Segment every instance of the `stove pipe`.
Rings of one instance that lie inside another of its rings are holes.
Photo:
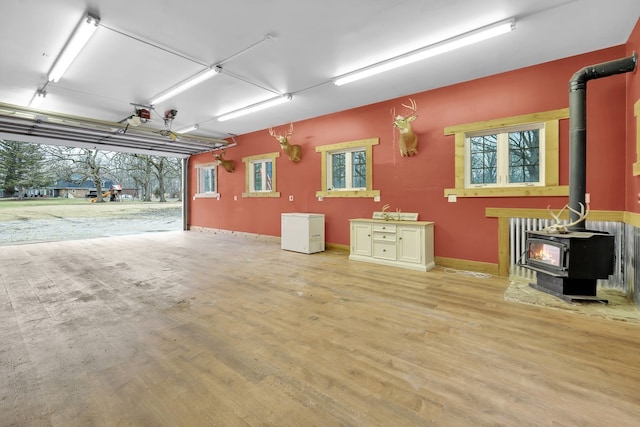
[[[632,56],[585,67],[575,73],[569,82],[570,136],[570,149],[569,206],[579,212],[581,203],[586,206],[585,200],[586,190],[586,85],[589,80],[630,72],[636,69],[638,55],[635,51]],[[572,231],[585,231],[585,220],[572,227]],[[570,222],[579,220],[579,215],[570,211]]]

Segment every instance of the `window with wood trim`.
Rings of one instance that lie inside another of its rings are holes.
[[[636,119],[636,161],[633,165],[633,176],[640,175],[640,99],[634,105],[634,115]]]
[[[245,180],[245,192],[241,195],[244,197],[280,197],[280,193],[276,191],[276,159],[280,156],[280,152],[271,153],[246,157],[242,159],[245,164],[246,175]]]
[[[511,117],[447,127],[444,131],[445,135],[455,135],[455,188],[449,188],[444,191],[445,196],[454,195],[461,197],[509,197],[532,196],[568,196],[568,186],[559,186],[559,121],[569,117],[569,109],[565,109]]]
[[[316,192],[316,197],[372,197],[379,196],[379,190],[372,190],[373,170],[373,146],[379,143],[378,138],[352,141],[316,147],[316,152],[321,153],[321,180],[322,190]]]
[[[465,188],[518,186],[527,185],[544,185],[544,172],[545,158],[539,154],[544,152],[544,124],[534,124],[521,127],[507,128],[476,133],[466,134],[465,145]]]
[[[197,172],[197,191],[195,195],[196,198],[218,198],[219,196],[217,185],[217,165],[214,163],[204,164],[196,165],[195,168]]]

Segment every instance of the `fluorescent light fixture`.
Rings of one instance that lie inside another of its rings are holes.
[[[398,56],[369,66],[335,79],[334,84],[339,86],[371,76],[425,59],[488,39],[503,34],[507,33],[515,29],[515,19],[511,19],[489,25],[442,41]]]
[[[99,22],[99,18],[86,14],[79,23],[49,72],[48,76],[48,80],[54,82],[59,81],[62,76],[97,29]]]
[[[222,122],[261,110],[284,103],[289,101],[293,98],[291,94],[283,94],[283,95],[264,101],[236,110],[226,113],[218,117],[217,120]]]
[[[215,67],[208,68],[194,75],[160,94],[149,101],[152,106],[167,100],[211,78],[222,71],[220,65]]]
[[[182,128],[175,131],[175,133],[179,133],[180,134],[184,133],[188,133],[196,130],[199,129],[199,125],[197,124],[193,124],[193,125]]]
[[[46,92],[43,90],[37,90],[30,102],[28,107],[36,108],[36,109],[40,107],[44,101],[46,96]]]

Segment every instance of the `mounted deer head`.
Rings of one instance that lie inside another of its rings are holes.
[[[289,130],[286,134],[282,135],[276,134],[273,129],[274,128],[269,128],[269,134],[277,140],[281,147],[283,151],[292,162],[296,163],[301,160],[301,146],[294,144],[289,144],[289,139],[292,135],[293,131],[293,123],[291,123]]]
[[[214,156],[217,165],[221,165],[227,172],[231,173],[235,170],[235,165],[234,160],[226,160],[223,158],[224,154],[224,152],[220,152],[222,153],[215,153]]]
[[[413,121],[418,117],[416,114],[417,108],[415,100],[409,98],[410,105],[402,104],[401,105],[409,110],[405,115],[395,115],[395,108],[393,109],[394,123],[394,127],[398,129],[400,134],[399,145],[401,156],[412,156],[417,154],[418,138],[413,129],[411,123]]]
[[[576,225],[585,220],[589,212],[589,205],[587,204],[586,208],[580,201],[579,203],[581,208],[579,212],[568,205],[570,204],[565,205],[557,214],[554,214],[548,205],[548,210],[550,214],[556,223],[546,227],[541,231],[552,233],[566,234],[570,232],[570,227]],[[561,214],[567,209],[576,214],[580,217],[576,220],[567,224],[561,224]]]

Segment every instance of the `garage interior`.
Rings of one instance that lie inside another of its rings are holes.
[[[633,319],[614,319],[504,300],[510,278],[484,274],[459,274],[439,265],[427,273],[348,261],[349,251],[338,244],[312,256],[281,250],[279,238],[232,231],[189,229],[189,200],[185,197],[183,231],[0,247],[0,426],[477,426],[482,425],[635,426],[640,418],[640,322]],[[233,146],[241,135],[625,43],[638,20],[640,9],[634,0],[618,0],[603,6],[596,0],[456,1],[407,1],[235,2],[186,1],[62,0],[44,2],[11,0],[2,6],[0,36],[0,139],[183,157],[185,190],[189,188],[189,157]],[[482,48],[461,50],[381,76],[375,82],[337,89],[332,80],[355,71],[505,19],[514,19],[516,29],[507,37],[487,40]],[[59,81],[48,80],[51,68],[74,28],[87,17],[99,17],[96,33]],[[217,73],[196,89],[167,101],[152,103],[153,98],[208,69]],[[218,121],[221,114],[286,96],[285,104],[228,121]],[[141,110],[149,110],[151,119],[141,119]],[[29,104],[44,97],[40,108]],[[197,124],[197,131],[179,131]]]

